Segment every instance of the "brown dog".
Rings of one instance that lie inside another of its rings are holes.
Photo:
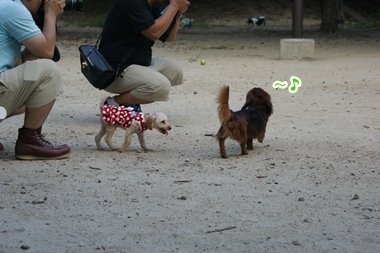
[[[225,147],[225,140],[229,137],[240,143],[241,149],[241,155],[247,155],[249,150],[253,150],[253,139],[257,139],[261,143],[265,136],[266,127],[269,117],[273,112],[273,108],[269,94],[261,88],[252,88],[247,94],[245,103],[240,111],[233,112],[229,107],[229,87],[227,85],[221,89],[218,98],[217,96],[218,109],[218,113],[221,125],[220,129],[215,136],[216,136],[219,142],[221,158],[228,158]]]
[[[165,114],[158,112],[152,115],[148,114],[144,114],[141,112],[134,112],[123,106],[114,106],[104,105],[104,100],[102,100],[100,104],[100,114],[101,128],[99,132],[95,137],[96,146],[101,151],[103,148],[100,142],[105,134],[104,140],[112,150],[118,149],[112,142],[112,137],[118,127],[125,129],[125,138],[124,142],[120,148],[120,152],[122,152],[130,145],[132,134],[137,133],[141,147],[146,151],[153,151],[145,145],[144,134],[145,130],[150,130],[157,129],[161,133],[167,135],[171,127]]]

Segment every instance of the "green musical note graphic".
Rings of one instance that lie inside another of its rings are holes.
[[[295,76],[291,76],[290,79],[291,84],[289,87],[288,86],[288,82],[286,81],[280,82],[282,81],[275,81],[272,85],[273,88],[275,89],[279,88],[281,89],[285,89],[287,88],[287,86],[290,93],[295,93],[297,92],[299,87],[301,87],[302,84],[301,79]]]
[[[299,87],[301,87],[302,84],[301,79],[295,76],[291,76],[290,78],[291,86],[289,86],[289,89],[288,89],[290,93],[295,93],[297,92]]]

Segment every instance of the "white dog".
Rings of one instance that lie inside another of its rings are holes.
[[[194,21],[193,19],[185,18],[181,20],[180,25],[190,28],[192,27]]]
[[[125,140],[120,148],[120,152],[123,152],[131,144],[131,136],[135,133],[137,134],[141,147],[146,151],[153,151],[146,146],[144,138],[144,131],[156,129],[163,134],[168,135],[168,132],[171,128],[166,115],[160,112],[158,112],[152,115],[134,111],[130,108],[122,106],[118,106],[104,105],[104,99],[100,105],[100,114],[101,128],[99,132],[95,137],[96,146],[100,150],[104,149],[100,143],[100,141],[105,134],[104,140],[113,151],[118,149],[112,142],[112,137],[118,127],[125,129]]]
[[[187,28],[187,29],[191,29],[193,25],[194,20],[193,19],[185,18],[181,20],[180,23],[180,30],[183,31]]]
[[[260,17],[247,18],[246,22],[251,25],[252,25],[252,29],[250,30],[252,30],[257,26],[265,26],[266,24],[266,20],[264,16],[260,16]]]

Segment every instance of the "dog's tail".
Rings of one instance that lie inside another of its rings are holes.
[[[222,87],[217,98],[218,108],[218,113],[219,119],[221,124],[225,123],[227,120],[231,118],[231,114],[232,115],[230,110],[228,100],[229,102],[229,86],[226,86]]]

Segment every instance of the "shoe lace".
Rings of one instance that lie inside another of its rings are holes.
[[[45,134],[37,134],[37,137],[43,142],[48,145],[53,146],[53,144],[51,144],[47,139],[46,141]]]

